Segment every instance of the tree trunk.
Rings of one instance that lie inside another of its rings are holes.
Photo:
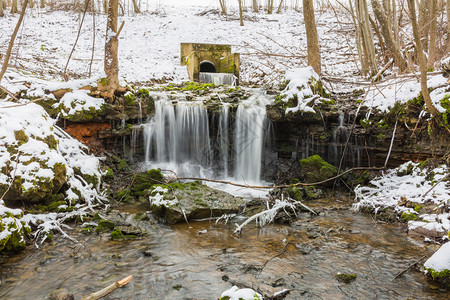
[[[103,0],[103,7],[104,13],[108,13],[108,9],[109,5],[108,4],[108,0]]]
[[[219,0],[219,3],[221,7],[221,12],[223,15],[227,15],[227,10],[225,0]]]
[[[430,30],[430,21],[431,15],[430,17],[431,5],[431,0],[420,0],[419,9],[419,13],[418,30],[421,38],[423,42],[423,48],[425,52],[428,52],[428,45]]]
[[[4,11],[3,0],[0,0],[0,17],[4,17]]]
[[[370,28],[370,20],[368,11],[367,0],[356,0],[356,5],[357,17],[359,24],[361,34],[362,48],[364,56],[364,60],[366,61],[369,68],[371,74],[375,75],[378,69],[375,52],[375,47],[372,32]],[[363,72],[363,76],[368,74]]]
[[[267,14],[272,14],[273,12],[273,0],[267,0]]]
[[[133,8],[134,6],[134,11],[136,14],[140,14],[141,12],[139,6],[136,1],[137,0],[132,0]]]
[[[420,80],[421,82],[421,91],[429,113],[436,117],[440,116],[439,112],[433,104],[430,97],[427,85],[427,63],[425,55],[423,51],[422,45],[417,23],[416,16],[415,4],[414,0],[407,0],[408,2],[409,12],[411,20],[412,26],[415,45],[418,58],[421,76]]]
[[[11,6],[11,14],[13,14],[17,13],[18,9],[17,2],[17,0],[13,0]]]
[[[238,0],[239,4],[239,14],[240,22],[240,26],[244,26],[243,15],[242,0]]]
[[[253,12],[257,13],[258,11],[259,13],[259,7],[258,2],[257,0],[253,0],[252,5]]]
[[[450,53],[450,18],[450,0],[447,0],[446,2],[446,6],[447,22],[447,26],[446,49],[446,53]]]
[[[45,0],[40,0],[40,8],[45,8]]]
[[[435,60],[436,60],[436,49],[437,27],[437,19],[438,15],[437,6],[437,0],[431,0],[430,17],[431,17],[430,24],[430,37],[428,51],[428,69],[433,69]]]
[[[21,14],[11,37],[6,54],[5,53],[5,58],[3,62],[2,68],[0,72],[0,83],[5,73],[8,66],[9,61],[11,54],[13,45],[19,29],[22,23],[29,0],[25,0],[22,6]]]
[[[386,47],[389,49],[390,55],[394,58],[394,62],[399,68],[402,73],[406,68],[406,63],[400,51],[399,45],[395,41],[393,35],[390,19],[385,12],[378,1],[379,0],[372,0],[372,7],[375,15],[380,25],[381,29],[381,33],[384,39]]]
[[[367,74],[368,67],[366,61],[363,57],[362,45],[360,29],[359,24],[359,22],[357,21],[354,9],[352,2],[352,0],[349,0],[349,7],[355,29],[355,42],[358,54],[359,59],[361,64],[361,68],[360,72],[364,75]]]
[[[281,0],[280,2],[276,13],[278,14],[281,13],[282,7],[284,3],[284,0]]]
[[[307,49],[308,65],[312,66],[315,72],[320,75],[321,73],[321,69],[320,52],[316,24],[315,20],[314,11],[313,0],[303,0],[303,7],[304,21],[306,30],[307,42]]]
[[[399,25],[397,13],[397,5],[396,0],[392,0],[392,16],[393,34],[395,42],[398,44],[400,43],[399,36]]]
[[[118,70],[119,72],[118,59],[118,39],[117,34],[118,12],[118,8],[119,0],[110,0],[109,2],[108,11],[106,33],[105,51],[104,70],[107,77],[106,82],[101,83],[102,87],[100,87],[101,90],[106,91],[106,96],[113,100],[114,93],[119,87]]]

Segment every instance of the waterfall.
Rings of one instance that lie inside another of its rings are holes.
[[[199,75],[199,79],[200,83],[213,83],[216,85],[227,85],[236,86],[236,82],[237,78],[234,74],[224,73],[216,73],[200,72]]]
[[[188,162],[205,167],[209,165],[211,158],[211,150],[209,134],[209,125],[207,112],[206,108],[198,103],[184,102],[180,102],[175,105],[168,101],[159,100],[155,102],[155,115],[144,128],[145,158],[147,162],[153,161],[162,162],[181,163]]]
[[[181,101],[174,103],[166,99],[155,100],[155,114],[144,127],[143,133],[144,137],[145,159],[147,166],[152,167],[170,168],[182,176],[194,177],[203,176],[225,179],[233,175],[235,181],[256,183],[260,182],[262,165],[265,134],[268,130],[268,118],[266,117],[265,106],[268,100],[264,95],[250,97],[238,106],[235,117],[231,112],[230,104],[223,104],[218,113],[218,122],[210,121],[207,109],[201,101]]]
[[[229,140],[229,106],[224,104],[221,108],[219,122],[218,134],[219,144],[219,156],[220,160],[223,170],[223,177],[228,179],[229,175],[228,167],[229,169],[229,149],[230,145]]]

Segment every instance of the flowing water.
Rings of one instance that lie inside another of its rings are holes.
[[[144,136],[145,160],[146,166],[153,168],[158,167],[175,171],[178,175],[193,177],[204,177],[225,179],[232,178],[236,181],[250,183],[261,183],[261,171],[264,159],[263,153],[265,144],[270,137],[270,123],[266,115],[265,105],[271,100],[260,92],[241,102],[237,106],[235,115],[230,113],[230,103],[223,103],[215,114],[209,111],[202,101],[175,101],[165,98],[155,101],[155,114],[148,123],[144,125]]]
[[[240,283],[272,293],[286,288],[292,290],[286,299],[403,299],[445,299],[448,295],[431,282],[426,281],[423,275],[413,268],[395,280],[395,276],[421,257],[432,255],[407,237],[404,226],[374,223],[369,215],[349,211],[351,203],[344,200],[324,199],[307,204],[322,213],[316,218],[302,212],[294,226],[272,224],[262,229],[253,226],[245,227],[241,236],[233,236],[234,226],[204,222],[167,226],[138,223],[149,231],[139,239],[122,242],[110,241],[108,234],[102,235],[84,235],[76,231],[69,233],[81,243],[76,245],[59,238],[37,250],[31,248],[11,258],[4,258],[0,267],[0,299],[42,299],[49,293],[58,288],[66,288],[78,299],[130,274],[134,276],[129,285],[116,291],[104,299],[218,299],[221,293],[235,284]],[[357,278],[349,284],[339,282],[334,277],[337,272],[357,274]],[[148,209],[147,205],[121,207],[130,213]]]

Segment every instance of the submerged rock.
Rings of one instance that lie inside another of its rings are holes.
[[[151,206],[151,210],[160,218],[170,224],[173,224],[193,219],[199,219],[211,217],[217,217],[224,214],[237,213],[243,204],[243,198],[235,197],[225,192],[216,190],[197,182],[191,182],[189,183],[172,183],[164,185],[154,185],[153,188],[147,191]]]
[[[335,274],[335,278],[339,281],[348,284],[355,280],[357,276],[354,274],[348,274],[337,272],[339,273]]]

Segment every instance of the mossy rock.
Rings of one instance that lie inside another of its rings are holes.
[[[114,229],[115,225],[112,221],[108,220],[103,220],[99,221],[97,226],[95,230],[96,233],[102,233],[112,231],[110,230]]]
[[[121,159],[118,163],[117,165],[117,169],[120,171],[125,171],[129,169],[129,166],[126,160],[125,159]]]
[[[159,169],[152,169],[145,172],[137,174],[133,176],[133,184],[131,188],[131,194],[138,197],[140,196],[144,196],[144,191],[149,189],[155,184],[159,184],[164,183],[164,177]]]
[[[198,182],[191,182],[189,183],[173,183],[162,185],[155,185],[150,189],[146,191],[146,197],[151,201],[151,209],[154,215],[164,222],[171,224],[182,222],[186,220],[207,218],[211,216],[220,216],[224,214],[237,213],[244,202],[241,198],[233,196],[222,191],[215,190]],[[157,193],[162,197],[163,201],[153,202],[157,197]],[[155,189],[158,189],[166,192],[156,192]]]
[[[125,236],[120,229],[117,229],[111,232],[111,239],[115,241],[121,241],[125,240]]]
[[[337,168],[333,166],[325,161],[318,155],[314,155],[302,160],[301,158],[300,163],[302,170],[302,174],[305,180],[305,182],[310,183],[320,182],[330,178],[337,175]]]
[[[0,216],[0,232],[2,233],[2,237],[0,240],[0,252],[4,252],[15,253],[22,250],[26,247],[26,243],[25,236],[31,232],[31,229],[28,224],[21,220],[23,216],[22,213],[14,215],[14,214],[10,212],[6,212]]]
[[[400,221],[404,223],[408,222],[409,221],[413,221],[418,219],[418,215],[414,213],[410,212],[403,212],[400,217]]]
[[[335,278],[339,281],[348,284],[355,280],[357,276],[354,274],[348,274],[342,273],[338,272],[340,273],[335,274]]]

